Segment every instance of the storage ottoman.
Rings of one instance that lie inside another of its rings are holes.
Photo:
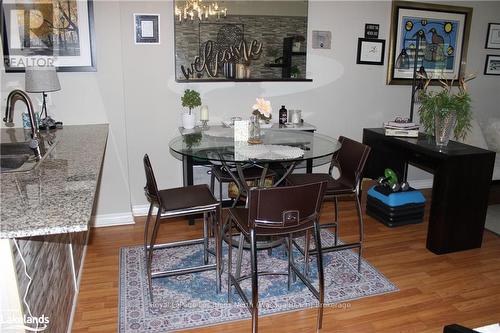
[[[393,192],[387,187],[378,185],[370,188],[367,193],[367,209],[366,213],[377,220],[390,227],[394,227],[409,224],[421,223],[423,220],[425,204],[425,199],[421,192],[411,188],[407,191],[401,192]]]

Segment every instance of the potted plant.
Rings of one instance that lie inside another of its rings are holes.
[[[258,120],[262,122],[263,127],[269,127],[265,125],[272,125],[270,122],[272,118],[272,109],[270,101],[268,101],[263,98],[257,98],[256,100],[256,104],[253,105],[253,110],[252,114],[257,117]]]
[[[293,65],[290,70],[290,77],[293,78],[298,78],[300,74],[300,70],[297,65]]]
[[[195,127],[195,116],[192,109],[201,105],[201,100],[200,95],[196,90],[186,89],[183,96],[181,98],[182,106],[190,108],[188,112],[183,112],[182,117],[183,127],[186,129],[191,129]]]
[[[452,131],[456,139],[464,139],[468,134],[471,128],[472,113],[471,110],[471,99],[467,89],[466,82],[474,78],[474,76],[468,76],[460,79],[458,86],[453,87],[453,80],[439,80],[440,88],[436,91],[429,89],[430,79],[428,79],[423,88],[419,93],[420,107],[419,109],[420,121],[429,135],[435,135],[436,145],[441,146],[446,146],[451,136]]]

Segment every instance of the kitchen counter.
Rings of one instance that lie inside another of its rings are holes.
[[[58,142],[45,159],[33,170],[27,172],[1,173],[0,214],[0,238],[15,238],[85,231],[88,229],[108,135],[108,125],[104,124],[90,125],[66,126],[62,129],[49,132],[49,135],[55,135]],[[26,132],[22,129],[2,129],[0,132],[1,142],[21,142],[26,140]],[[42,131],[42,135],[46,137],[47,133]]]

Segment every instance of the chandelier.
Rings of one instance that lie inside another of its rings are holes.
[[[215,16],[219,19],[222,15],[224,18],[227,14],[227,8],[221,8],[216,1],[208,1],[204,2],[203,0],[186,0],[182,6],[178,7],[176,3],[175,8],[175,14],[178,18],[179,22],[190,19],[191,21],[197,18],[201,21],[210,17]],[[177,3],[181,3],[181,1],[177,1]]]

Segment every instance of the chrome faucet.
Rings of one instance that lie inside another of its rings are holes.
[[[28,112],[30,122],[31,132],[31,139],[29,145],[34,151],[37,158],[41,158],[41,153],[39,145],[40,141],[40,135],[39,131],[37,127],[35,115],[33,106],[31,100],[27,94],[27,93],[19,89],[17,89],[10,92],[7,98],[5,116],[2,120],[7,124],[13,124],[13,113],[15,105],[17,101],[22,101],[26,105]]]

